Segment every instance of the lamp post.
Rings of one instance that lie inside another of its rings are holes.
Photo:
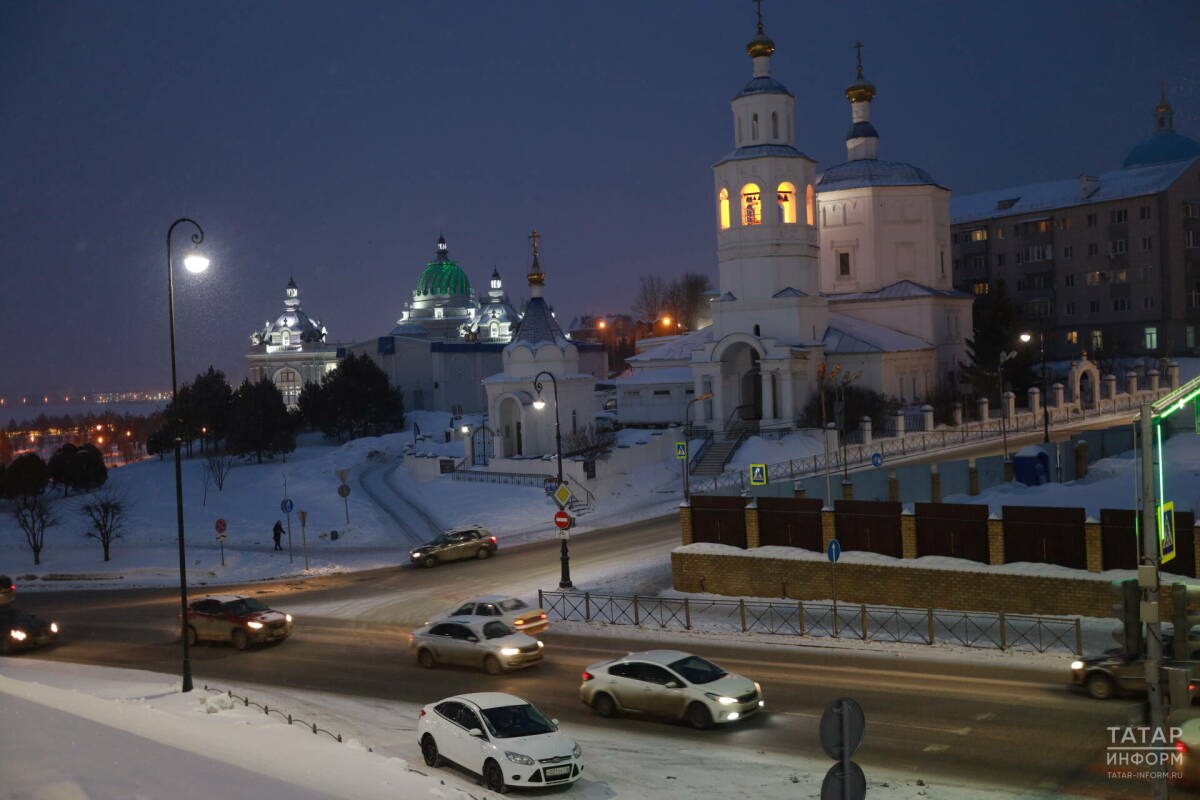
[[[689,401],[685,410],[685,418],[684,435],[685,443],[690,442],[691,435],[690,431],[692,407],[697,402],[708,400],[712,398],[712,393],[705,393]],[[690,451],[685,450],[683,462],[684,494],[685,500],[690,498],[690,461],[691,455]]]
[[[1048,385],[1047,364],[1044,343],[1044,327],[1040,327],[1038,333],[1041,364],[1042,392],[1042,404],[1044,428],[1044,443],[1050,443],[1049,429],[1048,399]],[[1028,332],[1022,332],[1019,337],[1024,344],[1032,341],[1032,334]]]
[[[551,373],[544,370],[536,375],[533,382],[534,386],[538,393],[538,397],[533,404],[535,409],[542,411],[546,405],[541,395],[543,388],[541,381],[542,376],[548,377],[552,381],[555,406],[555,439],[557,463],[557,472],[558,486],[563,484],[559,404],[556,377]],[[561,575],[559,589],[569,589],[574,588],[570,578],[568,541],[565,536],[560,539],[561,545]]]
[[[1010,351],[1001,353],[998,363],[998,374],[1000,386],[1001,424],[1002,436],[1004,455],[1004,462],[1007,464],[1009,460],[1009,455],[1007,445],[1007,432],[1006,428],[1007,416],[1007,405],[1005,401],[1005,396],[1003,374],[1003,367],[1006,362],[1016,357],[1016,351]]]
[[[188,638],[188,617],[185,542],[181,464],[181,439],[180,420],[176,419],[174,442],[174,464],[177,516],[181,614],[182,669],[182,693],[193,690]],[[169,226],[166,239],[167,248],[168,298],[172,402],[177,413],[177,383],[173,283],[173,265],[171,239],[174,229],[182,223],[189,223],[197,229],[191,236],[193,249],[184,259],[184,268],[195,274],[203,272],[209,266],[209,260],[198,251],[197,246],[203,241],[204,235],[201,225],[188,218],[180,218]]]

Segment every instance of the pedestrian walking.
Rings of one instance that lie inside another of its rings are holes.
[[[284,528],[281,521],[278,519],[273,528],[274,550],[279,551],[283,549],[281,545],[281,538],[284,533]]]

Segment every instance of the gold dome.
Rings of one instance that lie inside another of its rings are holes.
[[[861,79],[845,89],[845,96],[851,103],[866,102],[870,102],[876,96],[876,88],[868,81]]]
[[[759,33],[747,44],[747,53],[752,57],[771,56],[775,51],[774,41],[764,34]]]

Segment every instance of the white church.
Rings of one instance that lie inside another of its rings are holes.
[[[648,347],[628,360],[632,374],[616,380],[618,416],[625,425],[682,421],[687,401],[710,393],[712,398],[696,404],[692,421],[720,429],[751,420],[762,426],[791,427],[818,386],[818,364],[840,365],[844,373],[862,372],[855,384],[910,402],[921,401],[954,380],[958,363],[966,360],[965,340],[971,329],[971,295],[952,289],[948,190],[917,166],[879,159],[879,136],[869,117],[876,88],[863,77],[860,51],[857,79],[845,92],[851,107],[851,127],[846,137],[847,161],[816,175],[816,162],[795,147],[795,97],[769,71],[775,47],[760,23],[747,48],[754,76],[732,100],[734,149],[713,166],[719,285],[710,327]]]

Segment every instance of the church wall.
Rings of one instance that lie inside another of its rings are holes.
[[[906,404],[926,402],[935,390],[938,373],[938,366],[935,350],[921,350],[886,353],[882,354],[882,371],[883,393]]]
[[[441,411],[449,411],[459,405],[464,413],[476,413],[487,410],[487,397],[482,382],[483,378],[502,371],[502,345],[463,345],[444,349],[435,347],[431,353],[435,409]]]
[[[434,409],[435,400],[434,374],[429,342],[401,337],[380,337],[392,339],[395,353],[379,353],[378,338],[345,347],[347,354],[369,356],[387,375],[393,387],[401,389],[406,411]]]

